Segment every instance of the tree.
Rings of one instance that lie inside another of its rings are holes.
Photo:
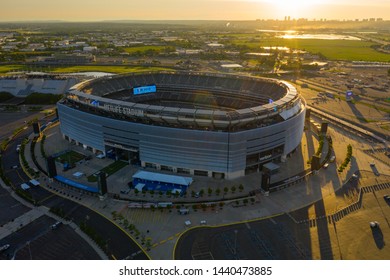
[[[148,252],[150,250],[151,246],[151,238],[146,238],[145,246]]]
[[[138,196],[139,190],[137,189],[135,189],[134,192],[136,196]]]
[[[234,193],[235,193],[236,189],[236,187],[234,186],[231,187],[231,192]]]
[[[212,192],[212,190],[209,186],[208,191],[208,195],[211,196]]]
[[[227,193],[229,189],[228,187],[224,187],[224,194],[228,194]]]
[[[127,228],[129,224],[128,220],[126,219],[124,219],[123,224],[124,228]]]
[[[217,188],[215,191],[216,195],[218,195],[219,196],[221,192],[220,188]]]
[[[244,187],[241,183],[239,186],[239,191],[242,192],[244,188]]]
[[[134,224],[129,224],[128,226],[128,230],[131,232],[133,232],[136,228]]]
[[[224,202],[220,202],[219,205],[220,209],[222,209],[225,203]]]
[[[199,192],[200,196],[202,197],[204,193],[204,189],[201,189]]]

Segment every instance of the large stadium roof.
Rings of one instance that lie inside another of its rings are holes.
[[[286,82],[274,79],[214,73],[174,72],[153,72],[151,73],[137,73],[99,78],[83,82],[70,89],[67,99],[72,102],[82,105],[84,109],[124,118],[129,118],[133,121],[151,123],[164,126],[173,127],[179,126],[191,128],[195,126],[212,130],[237,130],[251,126],[265,125],[272,122],[288,119],[301,110],[301,99],[295,87]],[[132,89],[140,87],[152,87],[157,90],[143,94],[133,94]]]
[[[133,175],[133,178],[145,180],[150,181],[173,184],[177,185],[188,186],[193,182],[192,178],[173,175],[169,175],[165,174],[151,172],[140,170],[142,171],[139,171]]]

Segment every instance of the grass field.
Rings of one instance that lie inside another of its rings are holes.
[[[39,71],[51,72],[56,73],[62,73],[85,72],[100,72],[115,73],[119,74],[124,73],[140,72],[157,71],[168,70],[172,70],[171,68],[159,67],[130,66],[111,66],[89,65],[83,65],[81,66],[55,67],[40,67]],[[0,73],[6,73],[12,71],[23,71],[32,70],[27,67],[23,65],[0,65]]]
[[[54,68],[50,71],[57,73],[61,73],[82,72],[99,72],[118,73],[118,74],[122,73],[143,72],[152,71],[171,70],[170,68],[158,67],[154,67],[132,66],[100,66],[87,65],[83,66],[74,66],[66,67]]]
[[[79,153],[75,151],[70,151],[57,157],[56,160],[62,163],[68,162],[71,166],[72,165],[81,160],[85,158],[85,156],[84,155]]]
[[[123,161],[116,161],[111,164],[107,166],[100,170],[101,171],[107,173],[107,177],[115,173],[124,167],[128,165],[128,163]],[[87,176],[88,182],[95,182],[97,181],[97,177],[92,174],[93,175]]]
[[[311,53],[320,53],[328,59],[333,60],[362,61],[367,61],[390,62],[390,54],[382,53],[375,50],[370,47],[374,43],[370,42],[347,40],[331,40],[309,39],[288,39],[278,38],[258,39],[254,37],[252,40],[243,40],[245,39],[232,40],[231,43],[238,45],[245,45],[254,50],[260,50],[261,47],[273,47],[277,46],[305,50]]]
[[[26,69],[24,65],[0,65],[0,73],[5,73],[13,71],[21,71]]]

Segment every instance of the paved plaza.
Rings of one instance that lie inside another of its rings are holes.
[[[211,188],[219,188],[237,186],[242,183],[245,187],[242,194],[237,190],[234,195],[229,191],[225,198],[230,199],[222,206],[208,207],[204,210],[200,209],[194,210],[191,206],[205,201],[222,198],[214,193],[209,197],[205,191],[204,197],[195,199],[189,196],[177,198],[168,197],[164,194],[135,194],[131,191],[125,198],[131,200],[166,201],[180,202],[191,210],[189,215],[179,215],[176,209],[129,209],[127,201],[114,199],[109,197],[102,201],[95,197],[84,195],[79,202],[101,213],[112,220],[114,211],[124,217],[115,221],[120,227],[129,224],[134,224],[141,234],[138,241],[149,239],[152,245],[149,254],[152,259],[173,259],[173,249],[179,237],[185,232],[194,227],[201,226],[217,226],[261,220],[268,217],[283,215],[306,206],[304,217],[309,220],[315,220],[319,213],[313,205],[316,201],[322,201],[323,212],[327,214],[335,213],[340,209],[347,206],[356,199],[356,192],[350,191],[338,192],[342,186],[349,183],[352,176],[360,170],[365,170],[358,180],[358,185],[365,186],[389,181],[389,166],[381,162],[376,161],[376,166],[381,175],[376,177],[371,171],[370,164],[372,157],[363,151],[381,146],[362,139],[329,124],[329,133],[332,137],[336,161],[330,164],[328,168],[322,169],[316,174],[306,178],[305,181],[280,191],[273,193],[269,196],[257,195],[254,200],[244,204],[243,199],[238,206],[234,198],[259,187],[259,179],[257,174],[250,174],[241,181],[237,180],[228,181],[202,177],[194,177],[194,183],[190,188],[196,190]],[[309,154],[313,154],[318,146],[318,139],[313,133],[305,131],[301,146],[286,163],[281,163],[281,172],[272,179],[277,181],[297,173],[308,166],[306,162]],[[92,153],[62,139],[57,125],[46,131],[45,153],[51,154],[71,149],[87,155]],[[137,167],[127,166],[108,178],[109,192],[118,193],[124,188],[131,179],[131,175],[137,171]],[[91,160],[77,164],[75,168],[62,174],[72,177],[72,173],[79,171],[89,175],[111,163],[111,159],[99,159],[94,156]],[[315,235],[317,239],[310,238],[313,249],[309,250],[311,258],[317,259],[321,258],[320,242],[316,233],[317,227],[307,226],[307,230]],[[353,146],[353,159],[349,167],[342,173],[337,173],[337,166],[343,161],[346,154],[346,148],[349,143]],[[342,258],[342,253],[335,254],[337,248],[333,248],[331,258]],[[64,195],[71,193],[77,194],[77,190],[68,189],[64,189]],[[35,154],[40,155],[40,145],[36,145]],[[332,233],[328,233],[330,241],[335,237]],[[43,158],[39,158],[40,164],[45,167]],[[82,180],[87,184],[85,176]]]

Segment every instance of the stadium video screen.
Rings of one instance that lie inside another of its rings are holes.
[[[152,93],[156,92],[156,85],[151,85],[147,86],[137,87],[133,88],[133,94],[136,95],[144,94],[148,93]]]

